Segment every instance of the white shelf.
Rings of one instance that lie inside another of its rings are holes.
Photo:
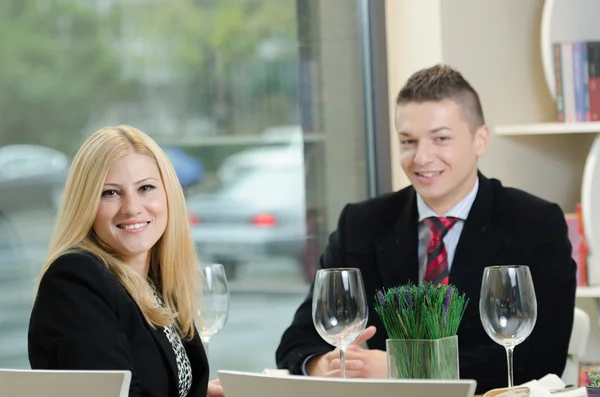
[[[587,287],[577,287],[576,293],[576,297],[579,298],[600,298],[600,286],[589,286]]]
[[[500,125],[496,126],[494,130],[496,135],[537,135],[560,134],[593,133],[600,133],[600,122],[561,123],[557,122],[550,122],[546,123],[532,123],[526,124]]]

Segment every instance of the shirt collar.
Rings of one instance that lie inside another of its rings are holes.
[[[429,217],[436,217],[440,216],[449,217],[455,217],[462,220],[466,220],[478,191],[479,181],[477,178],[473,188],[463,199],[444,214],[436,214],[425,202],[421,196],[417,192],[417,206],[419,217],[419,222],[420,222]]]

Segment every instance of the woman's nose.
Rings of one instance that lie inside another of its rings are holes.
[[[141,211],[142,205],[141,200],[138,196],[134,194],[130,194],[125,197],[122,201],[121,211],[126,215],[131,216],[139,214]]]

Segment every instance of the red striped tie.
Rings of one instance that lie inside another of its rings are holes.
[[[427,252],[427,267],[424,281],[438,284],[438,283],[447,285],[449,276],[447,253],[443,240],[444,237],[449,230],[459,219],[454,217],[431,217],[424,220],[425,224],[430,228],[430,240]]]

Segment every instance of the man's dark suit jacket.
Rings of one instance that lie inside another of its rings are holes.
[[[491,265],[529,265],[532,274],[538,305],[537,323],[529,338],[514,349],[514,373],[516,385],[551,373],[561,376],[564,369],[573,322],[576,284],[576,265],[572,258],[564,215],[558,206],[516,189],[503,187],[498,180],[486,178],[479,173],[479,187],[477,195],[462,231],[451,267],[449,281],[470,299],[458,333],[459,342],[460,376],[465,379],[476,379],[478,394],[495,387],[507,387],[507,365],[505,349],[491,340],[482,327],[479,311],[480,290],[484,267]],[[408,187],[399,191],[345,207],[340,217],[337,231],[330,236],[329,244],[321,258],[321,268],[352,267],[361,269],[370,309],[368,324],[377,326],[377,333],[368,343],[369,348],[385,350],[386,330],[372,308],[376,289],[418,282],[418,213],[414,187]],[[308,296],[298,309],[291,325],[285,332],[276,354],[277,366],[301,375],[303,361],[310,355],[328,352],[333,348],[320,338],[313,325],[311,316],[312,286]]]
[[[129,397],[178,397],[178,375],[175,354],[162,328],[152,329],[146,321],[136,303],[102,262],[90,253],[65,253],[52,264],[42,278],[31,316],[28,335],[28,353],[32,369],[67,370],[130,370],[132,375]],[[192,368],[192,385],[188,397],[206,397],[209,372],[207,359],[197,332],[191,341],[183,340]]]

